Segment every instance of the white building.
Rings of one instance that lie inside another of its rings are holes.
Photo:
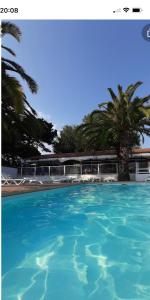
[[[19,171],[22,176],[32,175],[39,176],[47,176],[56,177],[64,175],[71,176],[79,176],[83,175],[88,174],[99,176],[103,179],[104,177],[109,175],[118,176],[118,163],[116,153],[112,150],[102,150],[104,151],[88,152],[72,153],[52,154],[48,154],[29,158],[25,160],[22,166]],[[144,148],[146,149],[138,148],[134,148],[130,157],[129,167],[130,171],[130,176],[131,180],[138,181],[144,181],[150,172],[150,148]]]

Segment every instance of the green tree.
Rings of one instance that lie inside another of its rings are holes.
[[[27,74],[23,68],[13,60],[12,60],[2,57],[2,105],[4,104],[6,106],[11,106],[17,113],[21,113],[25,111],[29,108],[33,112],[31,113],[35,113],[35,110],[33,110],[26,98],[22,85],[16,77],[14,77],[15,74],[19,76],[20,76],[21,79],[25,80],[29,88],[32,93],[36,93],[38,88],[36,82],[28,75]],[[7,34],[12,36],[13,37],[19,42],[20,42],[21,35],[21,31],[20,30],[16,25],[9,22],[2,22],[2,37],[4,38]],[[7,52],[13,56],[15,56],[15,54],[13,50],[3,45],[2,44],[2,49],[6,50]]]
[[[67,125],[63,127],[63,128],[60,132],[60,133],[57,137],[54,142],[54,152],[57,153],[64,153],[79,152],[83,152],[89,150],[89,145],[87,136],[85,136],[80,132],[77,130],[78,126],[72,125],[72,126]]]
[[[149,104],[150,96],[142,98],[138,97],[134,97],[135,92],[142,83],[138,82],[130,86],[124,92],[120,85],[118,85],[118,95],[116,95],[110,87],[108,90],[112,99],[99,105],[99,109],[94,111],[89,115],[87,120],[78,128],[82,133],[87,135],[92,143],[97,143],[107,148],[111,147],[116,150],[117,155],[119,164],[119,180],[129,180],[129,169],[128,165],[133,145],[139,145],[141,136],[144,141],[144,135],[150,136],[150,106]]]
[[[53,144],[53,148],[55,153],[68,153],[83,152],[92,151],[92,152],[104,149],[105,148],[103,144],[101,143],[100,139],[93,139],[91,144],[91,138],[90,134],[89,136],[83,131],[85,130],[79,130],[80,126],[70,125],[65,125],[55,139]],[[83,123],[88,123],[90,119],[90,115],[88,115],[83,118]],[[107,147],[111,146],[108,143]]]
[[[66,126],[62,127],[64,128],[60,131],[59,137],[58,135],[55,141],[53,146],[54,148],[54,152],[57,153],[68,153],[75,152],[76,150],[76,128],[77,127],[69,125],[71,126],[66,125]]]
[[[25,80],[29,88],[32,93],[36,93],[38,88],[36,82],[26,73],[22,67],[13,60],[2,57],[2,158],[4,163],[9,163],[10,161],[16,164],[20,161],[21,158],[28,157],[34,155],[40,155],[39,149],[46,151],[50,151],[45,144],[51,145],[54,137],[56,136],[56,130],[53,129],[52,123],[49,123],[43,119],[38,118],[37,114],[30,104],[27,99],[21,83],[18,78]],[[8,34],[15,38],[19,43],[21,36],[21,31],[16,25],[9,22],[2,22],[2,37]],[[12,49],[2,45],[2,49],[6,51],[13,56],[16,56]],[[16,79],[15,74],[17,77]]]
[[[49,123],[43,119],[37,117],[32,114],[24,115],[20,118],[16,113],[12,112],[13,116],[14,117],[10,117],[10,123],[7,119],[7,125],[8,127],[6,139],[4,133],[2,136],[3,163],[8,164],[19,165],[22,158],[25,158],[38,155],[41,155],[40,150],[50,152],[47,145],[51,145],[53,141],[57,134],[57,131],[53,129],[52,123]]]

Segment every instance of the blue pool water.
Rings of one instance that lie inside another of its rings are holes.
[[[9,197],[5,197],[2,207],[3,251],[3,295],[2,300],[97,300],[150,300],[150,184],[130,184],[126,185],[116,184],[101,185],[95,184],[83,185]]]

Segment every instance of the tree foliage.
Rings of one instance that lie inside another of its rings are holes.
[[[63,127],[63,128],[60,132],[60,133],[55,140],[54,145],[54,152],[59,153],[65,153],[78,152],[82,152],[86,151],[90,149],[88,141],[88,137],[83,135],[82,133],[77,130],[78,126],[72,125],[72,126],[67,125]]]
[[[110,87],[108,90],[112,99],[111,101],[107,101],[99,105],[99,109],[95,110],[88,116],[88,120],[85,121],[79,128],[80,131],[89,138],[91,143],[97,143],[102,145],[108,149],[108,145],[112,146],[116,151],[118,157],[119,165],[119,180],[129,180],[129,171],[128,167],[129,157],[131,154],[131,150],[133,146],[140,144],[140,138],[144,139],[144,135],[150,136],[150,104],[149,106],[150,95],[146,97],[142,98],[138,97],[134,97],[134,94],[137,89],[143,82],[138,82],[130,86],[124,91],[120,85],[118,85],[118,96],[114,92]]]
[[[21,80],[25,80],[29,88],[32,93],[37,93],[38,88],[37,84],[32,77],[30,77],[20,65],[13,60],[2,57],[2,157],[4,163],[9,163],[10,161],[14,163],[18,163],[21,158],[29,157],[33,155],[40,155],[39,148],[45,151],[49,151],[45,144],[51,145],[53,140],[56,135],[56,130],[53,129],[52,123],[49,123],[43,119],[38,117],[36,111],[32,107],[26,97],[24,90],[22,86]],[[7,34],[11,35],[14,38],[19,42],[21,38],[21,31],[16,25],[9,22],[2,22],[2,38]],[[7,52],[14,57],[15,55],[14,51],[2,44],[2,49]]]

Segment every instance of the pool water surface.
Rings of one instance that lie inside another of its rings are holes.
[[[2,263],[3,279],[2,283],[3,289],[2,300],[102,300],[150,300],[150,184],[87,184],[46,191],[31,193],[8,197],[4,197],[2,204]]]

